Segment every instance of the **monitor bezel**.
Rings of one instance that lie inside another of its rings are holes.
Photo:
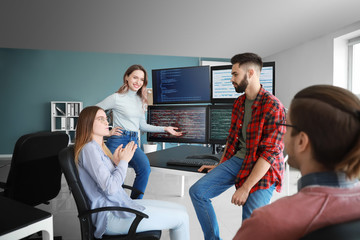
[[[207,68],[208,70],[208,85],[211,92],[211,80],[210,78],[211,70],[209,65],[200,65],[202,66],[198,66],[178,67],[170,68],[156,69],[152,69],[152,80],[153,100],[153,104],[161,105],[166,104],[198,104],[211,103],[211,93],[209,93],[209,97],[208,100],[184,101],[168,101],[158,102],[157,99],[157,95],[159,94],[157,88],[154,86],[157,86],[157,80],[154,76],[155,71],[169,70],[180,69],[188,69],[203,68]]]
[[[208,108],[206,108],[210,105],[150,105],[152,106],[148,106],[147,115],[147,123],[151,125],[150,120],[151,109],[155,109],[155,108],[159,109],[163,108],[164,109],[169,110],[175,109],[173,110],[182,109],[192,109],[197,108],[206,110],[205,111],[205,138],[201,140],[199,139],[193,139],[193,140],[180,137],[170,137],[165,139],[152,137],[150,136],[151,132],[147,132],[147,142],[158,142],[179,143],[190,143],[207,144],[208,138]]]
[[[229,69],[231,70],[232,69],[232,65],[223,65],[219,66],[212,66],[210,69],[210,88],[211,102],[212,104],[221,103],[234,103],[234,101],[238,98],[214,98],[213,93],[213,71],[220,70]],[[273,69],[272,74],[273,72],[273,84],[272,93],[275,97],[275,82],[276,84],[275,77],[275,62],[263,62],[263,68],[266,67],[272,67]]]
[[[208,116],[207,124],[208,124],[207,128],[208,132],[207,131],[208,140],[208,144],[218,144],[225,145],[227,140],[225,138],[225,141],[216,139],[211,139],[211,110],[214,109],[230,109],[232,113],[233,105],[231,104],[219,104],[217,105],[209,105],[208,107],[207,118]],[[228,130],[229,132],[230,127],[230,125]]]

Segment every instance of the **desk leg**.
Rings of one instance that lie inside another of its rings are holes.
[[[51,216],[51,219],[47,220],[46,223],[44,222],[42,233],[42,239],[45,240],[53,240],[54,236],[53,235],[53,220]]]
[[[183,197],[184,195],[185,181],[185,177],[183,174],[181,177],[181,190],[180,197]]]

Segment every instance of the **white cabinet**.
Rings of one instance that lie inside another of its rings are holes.
[[[75,132],[77,120],[79,116],[81,109],[82,111],[83,106],[82,102],[76,101],[51,101],[51,131],[65,131],[69,136],[71,141],[73,141],[75,137]]]

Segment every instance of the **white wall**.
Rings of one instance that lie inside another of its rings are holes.
[[[292,97],[300,90],[308,86],[316,84],[328,84],[346,87],[343,82],[346,78],[346,71],[344,71],[343,61],[347,60],[344,54],[344,47],[345,41],[337,41],[335,52],[334,49],[334,39],[344,35],[349,35],[360,29],[360,22],[357,22],[338,31],[302,44],[294,48],[264,58],[264,61],[276,61],[276,71],[275,75],[276,83],[276,96],[281,100],[285,107],[289,107]],[[336,53],[342,54],[341,59]],[[341,67],[342,71],[335,71]],[[335,59],[339,61],[334,61]]]
[[[355,25],[348,28],[346,28],[339,32],[340,36],[336,36],[334,40],[334,85],[339,86],[344,88],[348,88],[348,71],[349,67],[347,63],[348,63],[349,54],[348,40],[356,37],[360,36],[360,27]],[[355,30],[353,28],[358,29],[354,31]]]

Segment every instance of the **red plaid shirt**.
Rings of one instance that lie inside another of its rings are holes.
[[[252,106],[252,112],[251,119],[248,125],[246,133],[246,145],[247,151],[241,168],[236,178],[235,185],[237,189],[242,185],[250,174],[257,160],[262,157],[272,165],[267,172],[251,190],[250,193],[260,189],[266,189],[275,183],[277,192],[280,192],[284,170],[283,151],[284,145],[283,140],[283,136],[285,132],[285,128],[281,126],[277,127],[276,122],[285,122],[285,110],[282,104],[277,98],[261,87],[261,88]],[[227,139],[227,148],[222,163],[234,156],[237,151],[241,130],[243,123],[243,119],[245,108],[245,93],[234,101],[232,113],[231,124],[229,131],[229,135]]]

